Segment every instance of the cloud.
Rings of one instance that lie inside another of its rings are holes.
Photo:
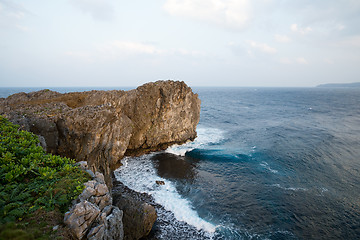
[[[308,63],[306,59],[302,57],[300,57],[296,59],[296,61],[298,64],[307,65]]]
[[[341,24],[337,24],[335,27],[336,30],[341,31],[345,29],[347,27],[345,25]]]
[[[262,52],[269,54],[274,54],[278,51],[275,48],[271,47],[268,45],[264,43],[260,43],[252,41],[250,41],[249,44],[253,49],[256,49],[261,51]]]
[[[279,59],[279,62],[283,64],[290,65],[296,63],[294,64],[307,65],[308,63],[308,61],[303,57],[299,57],[295,59],[293,58],[284,57]]]
[[[87,61],[95,61],[96,59],[107,60],[115,60],[115,59],[132,57],[141,56],[149,56],[153,57],[158,56],[182,56],[199,57],[207,55],[199,51],[194,51],[181,48],[175,49],[165,49],[159,48],[152,44],[143,43],[139,42],[125,41],[113,41],[106,43],[102,44],[92,51],[87,52],[79,51],[69,51],[65,52],[65,56],[70,56],[74,58],[83,59]]]
[[[30,32],[31,31],[30,28],[27,27],[22,25],[16,24],[15,27],[20,30],[24,32]]]
[[[14,28],[21,31],[25,32],[29,32],[30,28],[26,26],[25,26],[24,22],[25,22],[27,17],[33,15],[31,12],[26,9],[20,4],[14,3],[13,1],[1,0],[0,1],[0,28],[3,27],[7,27]]]
[[[284,35],[275,34],[274,36],[276,41],[282,43],[287,43],[291,41],[291,40],[288,36]]]
[[[331,65],[335,63],[334,62],[332,59],[326,58],[325,57],[324,62]]]
[[[96,20],[108,21],[113,19],[115,14],[114,11],[114,7],[111,5],[109,0],[71,0],[70,3],[75,7],[79,9],[83,12],[87,14],[89,14]]]
[[[353,36],[347,37],[342,40],[338,43],[335,45],[341,46],[353,48],[360,48],[360,35],[357,35]]]
[[[292,24],[290,28],[293,32],[298,33],[302,35],[305,35],[311,32],[312,30],[312,28],[311,27],[307,27],[303,28],[300,27],[296,24]]]
[[[285,57],[283,59],[282,57],[279,61],[281,62],[279,63],[287,64],[291,64],[294,62],[290,59]]]
[[[154,45],[127,41],[114,41],[102,47],[102,50],[111,52],[112,51],[118,52],[124,54],[161,54],[164,52],[160,49],[157,49]]]
[[[14,3],[14,2],[6,0],[0,0],[0,15],[15,19],[20,19],[24,18],[25,15],[29,13],[22,5]]]
[[[192,19],[199,20],[213,24],[215,24],[229,28],[238,29],[243,29],[248,22],[250,18],[250,0],[167,0],[164,5],[164,9],[170,14],[174,16],[188,17]]]

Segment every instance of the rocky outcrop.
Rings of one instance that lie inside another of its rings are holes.
[[[105,183],[103,174],[97,172],[90,174],[94,176],[93,180],[89,181],[85,183],[86,188],[83,191],[78,197],[71,209],[66,214],[65,212],[64,222],[69,229],[72,235],[76,239],[103,240],[121,240],[124,238],[123,223],[122,224],[123,212],[117,207],[112,205],[112,198],[108,188]],[[87,171],[91,171],[86,168],[87,163],[82,161],[81,166]]]
[[[127,240],[140,239],[147,236],[150,232],[154,224],[157,219],[157,213],[154,207],[147,203],[147,195],[143,193],[137,193],[125,187],[122,183],[117,181],[114,178],[114,188],[112,192],[114,199],[113,204],[123,211],[124,239]]]
[[[111,188],[111,171],[117,167],[124,155],[133,155],[155,150],[163,149],[171,144],[184,142],[188,140],[193,140],[196,136],[196,127],[200,117],[200,100],[184,82],[166,81],[159,81],[153,83],[149,83],[130,91],[94,91],[62,94],[48,90],[29,93],[19,93],[0,100],[0,114],[4,115],[11,121],[20,125],[22,129],[30,131],[38,135],[41,143],[48,152],[88,162],[90,169],[94,172],[98,171],[104,174],[107,185]]]

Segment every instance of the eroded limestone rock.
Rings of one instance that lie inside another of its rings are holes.
[[[153,83],[149,83],[130,91],[94,91],[62,94],[48,90],[29,93],[19,93],[0,100],[0,114],[4,115],[11,121],[19,125],[24,129],[37,134],[48,152],[88,162],[89,167],[92,172],[100,172],[104,174],[107,185],[111,188],[111,171],[117,167],[124,155],[140,154],[144,152],[162,149],[173,143],[181,143],[196,138],[196,127],[200,117],[200,100],[184,82],[170,81],[159,81]]]
[[[83,191],[79,196],[74,206],[65,215],[64,222],[70,230],[73,236],[77,239],[106,240],[122,240],[124,236],[123,225],[122,221],[123,213],[118,207],[112,205],[112,199],[109,190],[104,181],[104,176],[100,173],[97,172],[93,175],[97,176],[94,179],[85,183],[86,188]],[[82,166],[86,166],[86,164],[82,162]]]
[[[124,215],[123,214],[124,234],[124,239],[130,240],[143,238],[149,234],[157,218],[157,214],[155,208],[142,200],[137,198],[133,195],[125,192],[113,192],[114,196],[114,205],[118,207],[123,211]]]

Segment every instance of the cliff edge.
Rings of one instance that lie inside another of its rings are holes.
[[[22,129],[32,132],[39,136],[40,141],[47,152],[76,159],[78,161],[87,161],[90,168],[94,173],[98,171],[104,174],[107,185],[111,188],[111,171],[118,167],[122,158],[126,155],[137,155],[145,152],[163,149],[172,144],[185,142],[196,138],[196,127],[200,118],[200,100],[184,82],[170,81],[148,83],[130,91],[95,91],[67,93],[63,94],[48,90],[44,90],[28,93],[19,93],[12,95],[5,99],[0,99],[0,113],[14,123],[20,125]]]

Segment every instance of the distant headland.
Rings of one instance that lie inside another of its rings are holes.
[[[335,83],[321,84],[316,87],[326,87],[330,88],[337,87],[352,87],[350,88],[357,87],[355,88],[360,87],[360,82],[356,82],[352,83]]]

